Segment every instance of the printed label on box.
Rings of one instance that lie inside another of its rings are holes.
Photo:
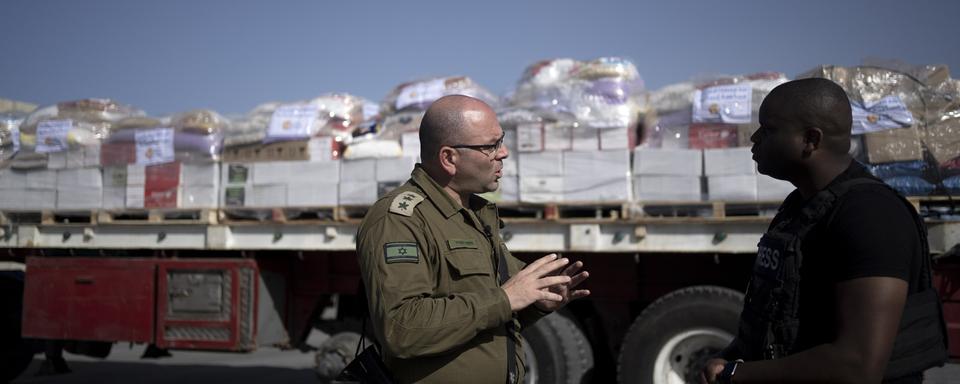
[[[695,91],[693,103],[693,122],[720,122],[730,124],[750,123],[752,107],[752,87],[748,84],[735,84],[710,87]]]
[[[445,79],[437,79],[427,82],[419,82],[407,86],[401,89],[396,101],[396,109],[399,110],[411,105],[417,104],[421,104],[432,101],[444,96],[445,88]]]
[[[737,146],[738,142],[738,127],[734,125],[714,124],[696,124],[689,127],[689,148],[694,149],[731,148]]]
[[[859,134],[897,128],[906,128],[912,126],[914,122],[913,116],[901,99],[898,96],[892,95],[873,102],[861,102],[850,100],[853,118],[852,134]]]
[[[243,184],[247,182],[249,175],[249,169],[247,166],[239,164],[230,164],[228,167],[228,177],[227,179],[229,184]]]
[[[543,137],[542,124],[538,123],[527,123],[517,125],[517,141],[518,151],[525,152],[535,152],[543,150]]]
[[[245,187],[226,187],[224,194],[224,204],[227,206],[243,206],[245,199]]]
[[[319,115],[316,107],[309,105],[285,105],[277,108],[273,114],[268,128],[267,135],[268,138],[282,139],[288,139],[309,138],[314,132],[314,125]]]
[[[149,165],[168,163],[175,160],[174,143],[174,134],[172,128],[158,128],[156,129],[139,130],[135,132],[136,154],[136,164]]]
[[[72,128],[73,124],[71,120],[49,120],[40,122],[37,127],[36,144],[35,151],[38,153],[43,153],[60,152],[65,151],[68,147],[68,141],[67,137],[69,132]]]

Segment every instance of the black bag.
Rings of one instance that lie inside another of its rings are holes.
[[[366,317],[364,317],[361,328],[361,332],[354,359],[342,370],[335,380],[347,382],[355,382],[363,384],[394,384],[395,382],[384,363],[380,353],[379,348],[375,341],[364,349]]]

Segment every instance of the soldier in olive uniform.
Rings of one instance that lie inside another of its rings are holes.
[[[424,116],[420,130],[422,163],[416,166],[409,181],[380,199],[370,210],[360,227],[357,243],[358,256],[367,295],[375,337],[382,345],[385,362],[395,379],[404,383],[515,383],[523,380],[522,329],[572,300],[589,295],[589,291],[574,288],[588,277],[581,262],[570,264],[567,259],[548,254],[527,266],[510,254],[499,234],[500,222],[495,205],[475,195],[497,189],[507,151],[502,144],[504,135],[493,110],[483,102],[466,96],[455,95],[442,98],[433,103]]]

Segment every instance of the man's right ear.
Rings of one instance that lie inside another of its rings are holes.
[[[449,175],[456,175],[456,166],[459,161],[459,153],[456,149],[448,147],[442,147],[439,152],[438,155],[441,168]]]

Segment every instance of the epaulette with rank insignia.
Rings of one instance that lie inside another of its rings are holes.
[[[412,216],[415,207],[425,199],[423,196],[417,193],[408,191],[398,194],[391,203],[389,211],[398,214],[405,216]]]

